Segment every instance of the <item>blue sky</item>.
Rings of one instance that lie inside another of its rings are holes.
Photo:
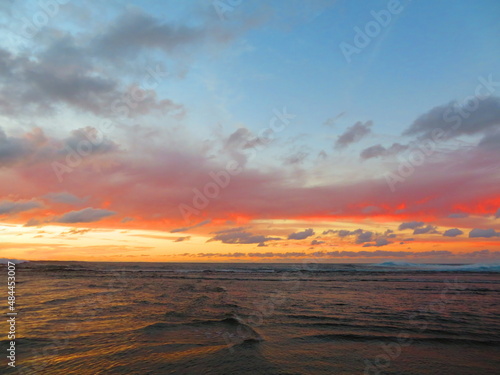
[[[147,55],[150,61],[159,61],[175,69],[186,70],[186,76],[163,83],[159,90],[167,95],[174,93],[192,107],[210,106],[210,109],[193,111],[192,121],[208,120],[215,123],[241,122],[255,131],[267,123],[273,108],[285,106],[298,116],[308,131],[323,134],[322,124],[328,119],[344,113],[337,126],[328,130],[335,135],[354,122],[372,120],[378,133],[396,136],[418,116],[438,103],[444,103],[469,96],[477,83],[477,77],[500,71],[500,49],[491,47],[498,44],[500,4],[495,1],[464,2],[450,1],[425,1],[401,2],[404,7],[360,53],[352,55],[352,63],[347,63],[339,47],[342,42],[353,43],[354,27],[364,28],[373,18],[371,11],[379,12],[387,8],[389,1],[356,2],[338,1],[310,1],[307,5],[299,1],[274,1],[267,5],[261,2],[242,1],[220,23],[229,30],[237,30],[238,36],[226,47],[200,48],[200,52],[192,51],[185,61],[171,65],[169,57],[153,51]],[[73,33],[94,32],[87,26],[102,27],[127,8],[135,7],[166,21],[196,23],[197,13],[212,12],[215,17],[217,3],[208,1],[133,2],[109,2],[104,6],[94,1],[90,7],[80,1],[69,1],[61,7],[61,12],[49,20],[49,27],[56,24]],[[41,8],[36,1],[13,1],[10,20],[6,23],[14,32],[22,17],[32,18]],[[241,28],[251,18],[253,26]],[[73,12],[84,7],[86,12]],[[294,129],[297,134],[304,129]]]

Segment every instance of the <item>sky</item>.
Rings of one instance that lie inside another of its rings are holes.
[[[402,1],[252,0],[154,1],[4,0],[0,6],[0,257],[33,260],[204,262],[380,262],[388,260],[421,263],[489,263],[500,262],[500,4],[497,0],[465,1]]]

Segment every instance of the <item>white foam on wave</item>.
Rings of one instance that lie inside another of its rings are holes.
[[[8,264],[8,262],[14,263],[17,264],[29,262],[30,261],[25,260],[11,259],[4,258],[0,258],[0,264]]]
[[[487,263],[465,264],[456,265],[442,264],[425,264],[419,263],[397,262],[389,261],[376,264],[373,266],[381,267],[396,268],[405,269],[412,268],[420,270],[433,271],[452,271],[475,272],[500,272],[500,263]]]

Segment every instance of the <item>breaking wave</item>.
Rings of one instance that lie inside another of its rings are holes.
[[[412,269],[425,271],[446,272],[450,271],[463,272],[500,272],[500,264],[497,263],[493,264],[480,263],[474,264],[460,264],[456,265],[444,264],[421,264],[417,263],[397,262],[382,262],[384,263],[374,264],[374,266],[379,267],[385,267],[393,269]]]

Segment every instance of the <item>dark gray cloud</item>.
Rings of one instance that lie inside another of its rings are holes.
[[[305,239],[315,234],[313,229],[309,228],[301,232],[291,233],[288,237],[288,239],[299,240]]]
[[[87,208],[77,211],[72,211],[54,219],[53,221],[59,223],[84,223],[95,222],[100,220],[106,217],[111,216],[116,214],[115,212],[103,209]]]
[[[68,37],[63,39],[53,41],[44,52],[36,55],[15,55],[5,50],[0,50],[0,64],[2,72],[0,76],[0,94],[5,100],[0,101],[0,109],[5,114],[13,116],[30,115],[43,115],[54,114],[62,106],[67,106],[75,110],[108,117],[133,117],[157,111],[179,115],[183,113],[183,107],[167,99],[159,100],[155,91],[124,80],[124,76],[98,74],[103,70],[93,66],[90,59],[86,59],[84,55],[87,51],[80,51],[74,40]],[[62,52],[73,54],[73,59],[67,58],[57,59]]]
[[[410,222],[404,222],[400,224],[398,228],[399,230],[412,229],[420,228],[420,227],[424,226],[425,223],[424,222],[412,221]]]
[[[356,236],[355,241],[356,244],[359,244],[369,242],[373,240],[374,233],[370,231],[365,231],[362,229],[358,228],[358,229],[350,231],[351,230],[327,230],[323,232],[323,235],[333,234],[337,234],[338,237],[343,238],[350,236]],[[387,232],[388,234],[391,232]]]
[[[469,216],[467,213],[454,213],[447,216],[450,218],[465,218]]]
[[[400,143],[395,143],[388,148],[387,148],[379,144],[370,147],[363,150],[360,155],[361,159],[366,160],[372,158],[383,157],[395,155],[403,151],[407,150],[410,146],[399,144]]]
[[[197,16],[201,16],[197,21],[190,24],[180,24],[164,20],[148,14],[139,9],[130,7],[126,11],[114,20],[107,28],[96,35],[89,48],[92,54],[106,58],[113,61],[122,59],[127,57],[132,58],[144,50],[158,50],[170,57],[174,54],[184,57],[199,49],[211,46],[227,44],[242,31],[251,26],[257,21],[242,17],[238,27],[229,28],[225,23],[220,21],[213,12],[201,13],[197,11]]]
[[[500,218],[500,208],[496,211],[495,218]]]
[[[323,122],[323,125],[331,127],[333,127],[337,121],[339,119],[347,113],[344,111],[333,117],[328,118],[328,119]]]
[[[301,151],[299,151],[285,157],[284,160],[284,164],[287,165],[293,165],[302,164],[304,161],[309,155],[309,153]]]
[[[316,239],[311,241],[311,245],[320,245],[324,243],[325,243],[325,241],[317,240]]]
[[[440,129],[444,131],[443,139],[448,139],[462,135],[471,135],[481,133],[492,128],[500,126],[500,98],[496,97],[486,97],[476,101],[478,107],[473,110],[461,107],[459,111],[460,104],[454,102],[444,105],[435,107],[415,120],[408,129],[404,131],[403,135],[413,135],[425,138],[432,138],[434,129]],[[462,116],[461,112],[466,114]]]
[[[4,200],[0,202],[0,215],[10,215],[34,209],[44,207],[41,203],[34,201],[18,201]]]
[[[363,231],[362,229],[357,229],[352,231],[346,230],[331,231],[333,232],[331,233],[337,233],[338,236],[342,238],[347,236],[354,235],[358,235],[364,232]],[[326,234],[325,232],[322,234]]]
[[[216,235],[207,241],[220,241],[227,244],[259,244],[268,241],[280,240],[282,238],[274,237],[268,237],[261,235],[254,235],[248,232],[242,231],[235,228],[223,231],[218,231]]]
[[[472,229],[469,233],[469,237],[472,238],[487,238],[500,237],[500,232],[496,232],[493,228],[486,229],[474,228],[476,229]]]
[[[191,236],[184,236],[186,237],[181,237],[177,238],[174,242],[181,242],[190,240]]]
[[[475,258],[484,257],[494,258],[500,255],[500,251],[490,251],[486,249],[484,250],[458,254],[455,254],[450,251],[446,250],[416,251],[402,251],[380,250],[369,251],[365,250],[359,251],[318,251],[310,253],[300,252],[268,252],[264,253],[260,252],[242,253],[243,252],[227,253],[195,253],[197,254],[188,253],[180,254],[184,256],[205,258],[219,257],[242,258],[248,257],[271,258],[295,258],[300,257],[323,258],[340,258],[344,257],[355,258],[399,258],[412,257],[419,258],[440,257],[444,256],[449,257],[457,256],[462,257],[471,257]]]
[[[356,244],[359,244],[367,242],[372,241],[373,232],[369,231],[364,231],[358,235],[355,241]]]
[[[65,150],[73,150],[83,154],[88,150],[94,154],[102,154],[114,152],[119,150],[119,146],[114,142],[105,137],[96,129],[92,127],[87,127],[83,128],[77,129],[71,132],[70,136],[63,140]],[[82,152],[79,150],[85,150]]]
[[[29,227],[42,225],[42,221],[39,220],[34,218],[32,218],[29,220],[24,225],[24,227]]]
[[[78,205],[82,204],[86,202],[88,198],[80,198],[70,193],[66,192],[60,192],[56,193],[51,193],[47,194],[43,197],[57,203],[61,203],[73,205]]]
[[[324,252],[323,255],[330,257],[358,257],[362,258],[369,257],[404,257],[413,256],[418,257],[441,256],[445,256],[454,255],[449,251],[444,250],[442,251],[435,251],[437,250],[429,251],[418,252],[406,251],[394,251],[384,250],[366,251],[340,251]]]
[[[387,238],[382,237],[376,239],[375,243],[366,243],[362,246],[365,247],[378,247],[385,246],[391,243],[391,242],[388,241]]]
[[[255,252],[253,253],[248,253],[248,256],[253,257],[271,258],[274,257],[284,258],[289,257],[302,257],[306,256],[306,252],[295,252],[277,253],[271,252],[263,253]]]
[[[77,228],[73,228],[66,231],[65,231],[60,234],[61,236],[70,235],[82,235],[92,231],[92,229],[86,228],[81,229]]]
[[[232,159],[234,159],[240,166],[245,166],[250,153],[244,151],[266,143],[262,142],[261,138],[256,137],[247,129],[242,127],[237,129],[227,137],[224,142],[224,149]]]
[[[5,114],[17,115],[26,114],[51,114],[56,112],[62,104],[101,116],[115,116],[117,107],[120,116],[133,117],[157,111],[183,116],[184,107],[169,100],[158,98],[150,79],[176,76],[183,77],[189,69],[189,63],[194,60],[195,55],[216,53],[246,31],[264,21],[265,14],[251,11],[240,15],[237,22],[221,22],[212,6],[208,5],[190,12],[189,22],[183,19],[174,20],[168,15],[147,13],[135,6],[123,7],[124,11],[108,22],[94,23],[97,17],[76,30],[64,28],[42,27],[31,40],[33,45],[15,53],[0,49],[0,96],[0,110]],[[115,102],[122,99],[134,103],[128,108]],[[153,59],[160,59],[160,66],[150,66]],[[19,24],[16,31],[27,31]],[[73,10],[89,11],[77,6]],[[0,28],[5,29],[7,25],[0,22]],[[151,77],[146,74],[150,70],[154,72]],[[141,95],[140,101],[133,99]]]
[[[357,142],[371,132],[370,126],[371,127],[373,122],[369,121],[365,123],[359,122],[355,123],[354,125],[350,127],[342,134],[338,138],[335,143],[335,148],[340,149],[344,148],[348,146],[353,143]]]
[[[118,152],[120,147],[115,143],[107,138],[101,133],[93,127],[89,127],[73,130],[69,136],[63,139],[56,139],[47,137],[44,133],[42,129],[35,127],[28,133],[26,133],[19,137],[8,136],[0,127],[0,166],[10,166],[22,163],[37,163],[63,160],[69,154],[83,155],[87,156]],[[47,198],[51,199],[49,194]],[[66,199],[72,199],[67,196]]]
[[[7,136],[3,129],[0,127],[0,166],[4,166],[12,164],[18,159],[25,156],[30,153],[32,146],[31,142],[25,139],[21,138],[11,137]],[[0,104],[2,101],[0,99]]]
[[[479,148],[485,150],[497,151],[500,150],[500,131],[496,131],[498,132],[491,132],[490,134],[486,134],[480,141],[478,145]]]
[[[192,226],[179,228],[174,229],[169,232],[171,233],[184,232],[195,228],[200,227],[207,224],[211,223],[211,220],[209,219],[202,221]]]
[[[455,229],[450,229],[445,231],[443,234],[443,236],[451,237],[455,237],[460,235],[464,233],[464,232],[457,228],[453,228]]]
[[[384,232],[383,237],[388,238],[396,238],[397,236],[394,232],[393,230],[389,229],[388,229]]]
[[[440,233],[436,230],[437,228],[436,226],[428,225],[427,226],[419,228],[414,229],[413,235],[423,234],[436,234]]]

